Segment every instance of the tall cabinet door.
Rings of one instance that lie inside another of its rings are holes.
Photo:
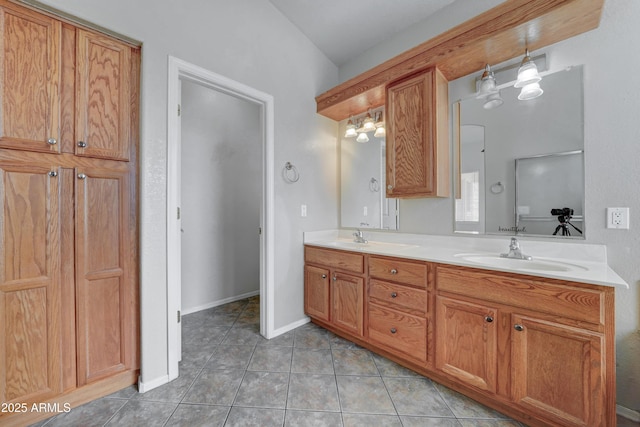
[[[78,29],[76,39],[77,82],[76,109],[76,155],[119,160],[129,160],[130,133],[132,68],[131,49],[128,45],[98,34]]]
[[[60,98],[59,94],[60,78],[60,44],[61,22],[21,7],[2,4],[0,8],[0,104],[0,147],[41,152],[59,152],[59,142]]]
[[[129,368],[132,362],[134,334],[131,327],[135,322],[132,317],[134,300],[132,287],[128,282],[131,258],[128,238],[130,231],[128,188],[128,172],[93,168],[89,172],[76,168],[76,288],[78,384],[82,385]]]
[[[332,276],[331,287],[330,292],[332,304],[330,317],[333,324],[337,327],[358,336],[363,336],[364,332],[364,278],[353,276],[346,274],[334,272]]]
[[[3,163],[0,167],[0,198],[2,202],[0,213],[0,228],[2,232],[0,242],[0,402],[38,402],[59,393],[61,389],[60,333],[59,246],[59,188],[57,172],[43,165]]]

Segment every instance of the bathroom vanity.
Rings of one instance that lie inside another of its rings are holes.
[[[534,257],[530,261],[502,258],[498,255],[508,249],[508,240],[381,233],[368,233],[369,243],[355,243],[347,231],[305,233],[305,310],[314,323],[529,425],[536,426],[615,426],[615,391],[614,294],[616,286],[628,287],[626,283],[606,265],[606,249],[599,245],[532,241],[523,243],[523,250]]]

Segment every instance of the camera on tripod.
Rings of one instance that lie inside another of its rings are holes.
[[[574,210],[565,206],[564,208],[555,208],[551,209],[551,215],[557,216],[560,225],[558,225],[552,235],[557,235],[558,232],[561,231],[563,236],[571,236],[570,230],[568,226],[572,227],[582,235],[582,231],[570,222],[574,212]]]

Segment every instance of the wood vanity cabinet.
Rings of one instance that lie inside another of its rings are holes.
[[[532,426],[614,426],[616,422],[615,403],[614,294],[614,288],[523,275],[317,247],[306,245],[305,250],[305,311],[315,323],[489,406]]]
[[[137,265],[138,253],[137,152],[140,49],[70,22],[5,0],[0,0],[0,68],[1,81],[0,191],[0,402],[41,403],[61,399],[75,406],[137,382],[139,367],[139,307]],[[0,414],[0,425],[24,424],[25,414]],[[33,421],[48,415],[32,413]]]
[[[364,289],[365,285],[364,272],[364,256],[360,254],[310,247],[306,246],[305,251],[305,313],[315,319],[325,322],[338,329],[361,338],[364,334]]]
[[[551,425],[577,426],[615,425],[613,342],[613,289],[559,281],[525,277],[513,274],[489,272],[458,267],[438,266],[436,270],[436,369],[460,383],[496,395],[525,413],[533,414]]]
[[[450,190],[449,163],[448,109],[448,82],[437,68],[432,68],[417,75],[389,84],[386,89],[386,107],[387,111],[386,128],[386,163],[387,197],[394,198],[425,197],[448,197]]]

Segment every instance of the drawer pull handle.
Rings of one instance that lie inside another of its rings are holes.
[[[514,325],[514,329],[517,331],[523,331],[524,329],[525,328],[521,325],[519,324],[515,324],[517,325]]]
[[[390,272],[392,275],[396,275],[398,273],[397,269],[391,269]]]
[[[337,281],[337,275],[335,275],[332,277],[333,281]]]
[[[322,278],[325,279],[327,278],[327,275],[326,274],[322,274]]]
[[[78,141],[77,146],[81,148],[85,148],[87,147],[87,143],[83,141]]]
[[[486,316],[485,319],[486,322],[489,323],[493,322],[493,320],[494,320],[492,316]]]
[[[397,297],[397,293],[395,292],[393,292],[390,294],[391,298],[395,298]]]
[[[390,332],[393,334],[397,333],[397,329],[396,328],[392,328],[391,327]]]
[[[55,145],[57,144],[57,140],[54,138],[48,138],[47,141],[48,144],[51,145]]]

